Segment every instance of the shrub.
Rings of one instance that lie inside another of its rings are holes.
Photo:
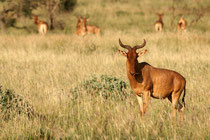
[[[76,87],[72,90],[73,96],[74,99],[81,95],[82,94],[94,96],[101,96],[105,99],[123,100],[127,98],[130,95],[128,91],[127,90],[128,84],[125,82],[124,81],[112,76],[102,75],[100,77],[92,76],[90,79],[83,82]]]
[[[34,116],[34,110],[32,106],[19,95],[15,94],[14,91],[7,89],[4,91],[0,85],[0,111],[3,115],[3,116],[4,119],[8,119],[17,115],[21,114],[28,115],[26,116],[30,117]]]

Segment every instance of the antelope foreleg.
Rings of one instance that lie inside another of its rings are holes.
[[[140,108],[140,111],[142,120],[143,120],[144,112],[143,105],[143,101],[142,96],[140,96],[136,95]]]

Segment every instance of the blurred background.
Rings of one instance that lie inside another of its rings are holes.
[[[157,19],[156,13],[163,13],[164,15],[163,19],[165,28],[164,31],[176,31],[176,26],[179,18],[182,14],[188,23],[188,30],[193,31],[206,32],[210,30],[210,2],[207,0],[160,0],[156,1],[148,0],[0,0],[0,21],[1,33],[8,34],[28,34],[37,32],[37,26],[33,22],[33,16],[36,15],[42,20],[47,22],[51,33],[64,33],[71,34],[75,32],[76,28],[77,18],[80,17],[84,17],[89,18],[88,23],[96,25],[100,27],[103,32],[109,31],[110,30],[114,31],[119,30],[125,32],[130,32],[134,31],[143,32],[154,32],[154,24]]]

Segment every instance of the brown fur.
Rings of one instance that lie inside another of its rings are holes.
[[[87,30],[88,35],[89,34],[93,34],[100,35],[100,28],[94,25],[87,25],[87,18],[83,18],[83,21],[86,26]]]
[[[164,14],[158,14],[157,12],[158,19],[155,23],[155,30],[156,32],[161,31],[163,30],[164,24],[162,18]]]
[[[34,16],[34,23],[38,25],[38,29],[39,33],[44,35],[45,34],[47,33],[48,25],[46,22],[39,20],[38,16]]]
[[[178,33],[180,31],[185,31],[187,27],[187,22],[183,17],[183,15],[179,20],[177,24],[177,29]]]
[[[136,50],[145,46],[146,42],[144,39],[144,44],[140,45],[140,47],[134,47],[132,48],[128,45],[123,45],[119,39],[120,46],[124,48],[128,49],[128,53],[119,50],[119,51],[122,55],[127,57],[126,66],[127,74],[130,84],[131,87],[135,93],[137,97],[140,106],[140,110],[142,118],[143,120],[144,113],[146,113],[149,103],[150,96],[151,97],[158,99],[163,99],[168,98],[170,102],[172,102],[173,111],[172,112],[172,117],[175,117],[175,109],[178,109],[181,113],[181,120],[183,120],[184,102],[185,91],[186,81],[184,77],[175,71],[164,69],[154,67],[149,64],[145,62],[139,63],[137,59],[140,56],[144,55],[147,51],[147,50],[140,51],[139,53],[136,53]],[[179,98],[184,90],[184,94],[182,100],[183,101],[183,105],[179,102]],[[143,109],[143,101],[142,97],[144,97],[145,105]]]
[[[87,28],[85,22],[84,24],[84,19],[78,18],[78,21],[76,25],[76,30],[75,34],[78,35],[79,35],[83,36],[87,34]]]

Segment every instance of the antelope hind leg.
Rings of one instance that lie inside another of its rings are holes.
[[[144,108],[144,113],[146,113],[149,105],[150,96],[150,92],[146,92],[142,95],[144,95],[144,103],[145,101]]]

